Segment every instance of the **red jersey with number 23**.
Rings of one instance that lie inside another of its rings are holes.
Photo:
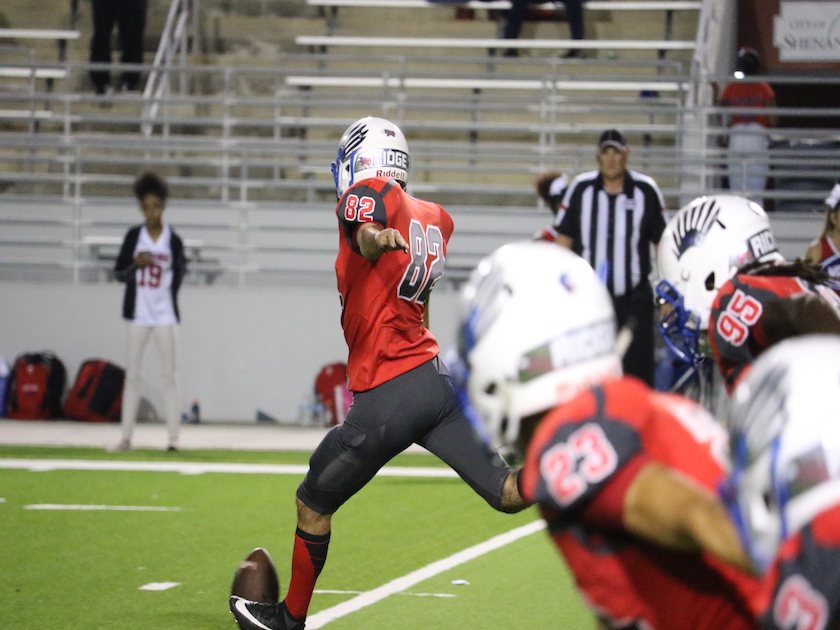
[[[756,357],[768,347],[762,328],[760,320],[766,306],[775,300],[805,293],[820,294],[836,308],[840,307],[837,297],[828,287],[790,276],[761,276],[746,274],[737,274],[720,289],[713,303],[709,323],[709,339],[717,363],[729,394],[733,392],[740,379],[744,377]]]
[[[667,549],[633,536],[623,526],[625,494],[636,476],[647,463],[660,463],[714,493],[725,475],[726,432],[697,404],[678,395],[657,393],[636,378],[624,376],[587,391],[546,415],[529,446],[523,471],[523,496],[538,503],[553,539],[573,573],[582,595],[592,608],[612,626],[633,623],[656,630],[748,630],[756,626],[749,604],[760,586],[756,578],[727,566],[707,554]]]
[[[348,368],[349,388],[353,391],[367,391],[432,359],[440,352],[432,333],[423,324],[423,309],[433,285],[443,273],[447,244],[454,228],[452,219],[440,205],[415,198],[407,194],[395,180],[372,178],[361,181],[346,191],[336,206],[340,232],[338,255],[335,266],[342,307],[341,322],[348,348]],[[369,222],[398,230],[409,245],[409,252],[397,251],[383,253],[373,262],[361,255],[356,239],[358,226]]]

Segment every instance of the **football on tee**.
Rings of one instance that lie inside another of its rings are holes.
[[[265,603],[277,603],[279,599],[279,583],[276,570],[268,552],[262,548],[256,548],[243,560],[235,574],[231,589],[231,594],[253,601]]]

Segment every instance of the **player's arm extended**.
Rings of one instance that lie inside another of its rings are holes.
[[[737,531],[729,518],[725,507],[717,496],[686,477],[656,462],[649,462],[643,466],[628,487],[624,500],[623,519],[625,527],[634,534],[664,546],[689,551],[707,551],[729,564],[748,571],[751,564],[741,545]]]
[[[400,250],[408,251],[408,244],[398,230],[391,228],[383,228],[380,224],[369,222],[360,226],[356,232],[356,240],[361,254],[367,259],[372,261],[378,259],[379,256],[387,252]]]

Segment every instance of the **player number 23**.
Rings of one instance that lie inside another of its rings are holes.
[[[543,454],[540,463],[541,473],[546,482],[547,488],[552,497],[563,507],[570,505],[585,493],[590,484],[598,483],[611,474],[616,468],[618,461],[617,454],[600,426],[593,424],[586,424],[571,434],[566,441],[554,445]]]

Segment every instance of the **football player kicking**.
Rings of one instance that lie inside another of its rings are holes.
[[[840,416],[840,336],[812,335],[782,342],[762,355],[735,391],[730,426],[733,466],[729,487],[732,511],[752,560],[766,575],[756,612],[762,630],[835,630],[840,627],[840,428],[837,421]]]
[[[709,345],[729,395],[757,356],[779,339],[810,333],[840,333],[840,301],[827,285],[829,278],[818,266],[799,261],[787,263],[778,251],[767,214],[756,203],[734,195],[716,195],[697,198],[677,212],[667,224],[658,249],[659,272],[662,278],[656,290],[663,314],[659,327],[668,346],[693,369],[701,374],[706,354],[704,346]],[[771,304],[775,304],[769,317],[765,313]],[[710,388],[701,380],[701,390]]]
[[[333,170],[338,197],[339,251],[335,266],[342,305],[341,323],[349,350],[348,374],[353,403],[344,422],[327,434],[310,459],[310,468],[297,493],[298,520],[293,549],[291,578],[285,601],[269,605],[231,596],[230,608],[242,630],[303,630],[314,587],[325,561],[330,537],[332,514],[371,479],[382,466],[413,443],[421,445],[447,463],[495,509],[511,513],[527,507],[518,490],[518,472],[513,472],[499,454],[481,441],[460,406],[451,379],[438,356],[438,344],[423,322],[431,288],[442,274],[453,221],[441,206],[411,197],[404,191],[410,167],[408,147],[401,129],[385,119],[369,117],[356,122],[343,133]]]
[[[477,266],[463,292],[458,360],[452,371],[475,422],[486,430],[486,438],[497,444],[516,444],[527,453],[522,473],[523,496],[537,503],[551,536],[572,571],[581,594],[604,628],[647,630],[736,630],[756,627],[746,600],[758,589],[758,579],[734,566],[747,567],[749,562],[716,488],[725,479],[726,433],[696,402],[673,394],[657,393],[635,377],[623,376],[616,346],[615,317],[608,292],[585,261],[568,250],[544,242],[506,244]]]

